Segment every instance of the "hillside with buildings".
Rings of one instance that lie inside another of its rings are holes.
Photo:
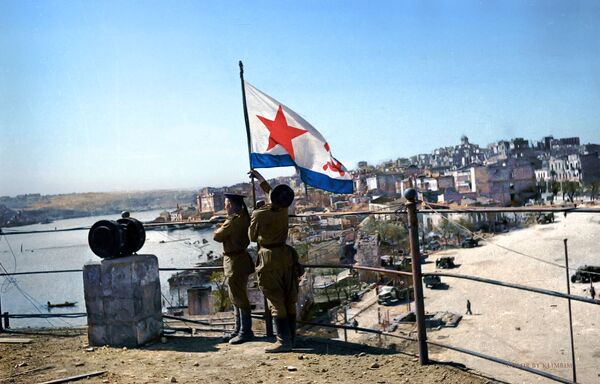
[[[600,144],[581,144],[578,137],[556,139],[550,136],[534,143],[522,138],[515,138],[508,141],[502,140],[483,147],[469,142],[464,135],[458,145],[436,149],[428,154],[420,154],[407,158],[401,158],[374,166],[362,161],[354,172],[356,196],[398,196],[408,187],[416,187],[424,201],[446,203],[510,206],[563,200],[586,194],[593,199],[597,193],[600,180]]]
[[[516,206],[528,204],[549,204],[586,198],[594,201],[600,189],[600,144],[581,144],[579,137],[563,138],[545,137],[536,142],[518,138],[497,141],[484,147],[470,142],[464,135],[456,146],[438,148],[429,153],[415,155],[409,158],[400,158],[372,165],[362,160],[352,172],[354,183],[354,195],[338,195],[304,186],[298,175],[277,178],[271,183],[285,183],[294,188],[297,197],[293,208],[296,212],[343,211],[384,208],[387,204],[401,197],[405,189],[412,187],[417,189],[420,199],[432,203],[465,205]],[[251,183],[239,183],[231,186],[218,188],[206,187],[199,190],[176,190],[97,193],[81,193],[54,195],[27,194],[14,197],[0,196],[0,226],[15,226],[65,218],[117,213],[123,210],[173,209],[162,217],[166,221],[179,221],[206,217],[224,209],[224,192],[243,193],[252,197]],[[265,198],[257,186],[257,200]]]
[[[420,199],[431,203],[490,206],[518,206],[528,204],[552,204],[558,202],[586,199],[595,200],[600,188],[600,144],[581,144],[579,137],[563,138],[545,137],[536,142],[518,138],[497,141],[484,147],[470,142],[464,135],[456,146],[438,148],[429,153],[387,161],[373,166],[362,160],[352,172],[354,183],[354,195],[336,195],[304,186],[298,176],[281,178],[275,182],[285,182],[294,188],[297,196],[295,207],[296,212],[329,210],[336,211],[364,209],[379,209],[400,198],[407,188],[416,188]],[[205,188],[199,192],[197,207],[200,212],[214,212],[223,208],[223,193],[228,190],[251,194],[251,185],[246,183],[226,188]]]

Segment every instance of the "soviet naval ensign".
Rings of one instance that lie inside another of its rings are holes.
[[[251,140],[251,168],[265,168],[289,166],[294,166],[298,169],[303,182],[313,187],[340,194],[353,192],[353,184],[351,176],[345,167],[333,157],[329,145],[325,139],[312,125],[286,106],[257,89],[245,80],[245,90]]]

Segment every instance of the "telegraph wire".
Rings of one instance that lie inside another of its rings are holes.
[[[9,287],[11,283],[17,289],[36,310],[39,314],[44,315],[40,308],[42,305],[30,295],[20,287],[17,281],[14,277],[10,276],[6,276],[7,281],[9,281]],[[17,267],[16,262],[16,257],[12,248],[6,236],[4,236],[6,242],[12,255],[15,260],[15,272]],[[9,274],[9,272],[0,261],[0,267],[5,273]],[[47,318],[44,319],[51,325],[49,326],[55,327],[55,325]],[[63,319],[59,319],[65,323],[70,326],[73,325]]]

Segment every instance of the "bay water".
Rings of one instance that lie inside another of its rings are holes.
[[[87,242],[88,230],[76,230],[76,231],[23,234],[2,236],[0,240],[0,262],[8,272],[48,271],[52,270],[81,269],[86,262],[102,260],[90,250]],[[11,276],[13,277],[0,276],[0,299],[3,312],[16,314],[85,312],[82,272]],[[195,229],[155,230],[146,231],[146,242],[138,254],[155,254],[158,258],[160,268],[192,268],[199,262],[207,262],[207,254],[211,251],[219,255],[222,251],[221,245],[212,240],[214,228],[196,230]],[[89,226],[100,220],[118,220],[120,215],[110,215],[60,220],[47,224],[41,224],[5,229],[5,231],[33,231],[62,229]],[[11,319],[11,328],[30,327],[56,327],[79,326],[86,324],[86,317],[63,319],[58,318],[42,319]],[[163,297],[163,307],[180,304],[179,292],[169,290],[168,278],[177,272],[160,272],[161,285]],[[142,221],[148,221],[157,217],[161,211],[147,211],[145,212],[132,212],[130,216]],[[77,302],[75,307],[56,308],[48,309],[46,303],[64,303],[64,301]]]

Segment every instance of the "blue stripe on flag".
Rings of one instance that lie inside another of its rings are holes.
[[[269,168],[276,167],[293,166],[297,166],[290,157],[289,155],[274,155],[268,154],[250,153],[250,160],[251,168]]]
[[[303,168],[298,167],[302,181],[313,187],[325,190],[333,193],[342,194],[349,194],[353,193],[353,180],[343,180],[331,178],[324,174]]]
[[[267,168],[287,166],[294,166],[299,170],[302,181],[308,185],[320,189],[339,194],[349,194],[353,193],[353,180],[343,180],[332,178],[324,174],[300,167],[295,164],[289,155],[278,155],[251,153],[250,156],[251,164],[251,168]]]

